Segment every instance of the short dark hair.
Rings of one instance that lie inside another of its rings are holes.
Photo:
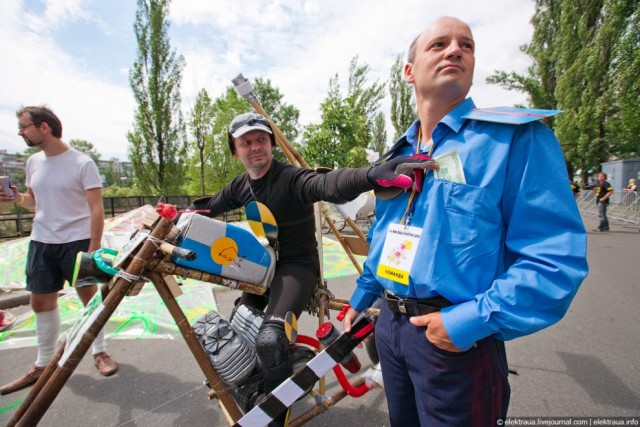
[[[27,106],[20,108],[16,113],[16,115],[19,119],[22,114],[29,113],[33,123],[37,126],[44,122],[48,124],[52,131],[52,135],[57,138],[62,138],[62,125],[60,120],[54,112],[49,108],[45,106]]]

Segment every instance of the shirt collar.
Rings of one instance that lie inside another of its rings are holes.
[[[459,104],[452,110],[439,122],[438,127],[442,124],[447,126],[454,132],[458,133],[466,120],[461,117],[476,107],[471,97],[467,98]],[[381,156],[379,162],[381,162],[392,155],[398,148],[406,143],[411,143],[411,141],[416,141],[420,123],[419,119],[412,123],[412,124],[391,148],[391,149]]]
[[[467,119],[463,119],[462,116],[466,114],[475,108],[475,104],[472,99],[469,97],[459,104],[444,117],[440,122],[448,126],[452,130],[457,133],[458,133]]]

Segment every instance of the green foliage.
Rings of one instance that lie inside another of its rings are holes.
[[[284,97],[278,88],[274,87],[270,79],[265,80],[261,78],[256,78],[252,86],[256,95],[259,100],[261,105],[265,111],[291,143],[299,136],[299,121],[300,113],[299,109],[292,105],[283,102]]]
[[[616,141],[615,154],[620,157],[632,158],[640,156],[640,95],[640,6],[638,0],[618,3],[618,6],[626,5],[628,13],[627,25],[622,31],[622,35],[618,39],[614,48],[614,54],[611,66],[614,71],[612,84],[608,96],[617,100],[618,108],[612,111],[606,124],[607,133],[615,135]]]
[[[522,75],[512,72],[497,71],[486,79],[487,83],[498,84],[508,90],[515,90],[529,94],[529,103],[533,108],[553,109],[558,108],[554,93],[557,82],[557,67],[556,62],[558,46],[556,41],[560,23],[561,0],[537,0],[536,5],[536,11],[531,21],[534,27],[533,37],[531,43],[521,46],[520,50],[528,55],[533,59],[533,63],[529,68],[526,75]]]
[[[344,166],[352,168],[358,168],[367,166],[369,163],[367,159],[367,153],[364,147],[353,147],[349,152]]]
[[[384,114],[382,112],[378,112],[375,117],[373,123],[371,130],[371,140],[368,147],[372,150],[376,152],[381,156],[387,151],[387,136],[385,120]]]
[[[14,172],[11,176],[12,184],[18,188],[22,192],[26,191],[26,171],[23,167]],[[27,155],[23,155],[26,163]]]
[[[588,171],[599,169],[601,163],[617,157],[636,157],[640,152],[637,135],[640,130],[640,117],[637,106],[640,99],[640,53],[639,12],[640,0],[536,0],[536,13],[531,21],[534,26],[534,33],[531,43],[522,47],[522,51],[531,56],[534,62],[526,75],[497,71],[486,81],[527,93],[532,107],[558,109],[565,111],[551,123],[563,148],[569,169],[582,170],[582,180],[586,183]]]
[[[92,143],[85,140],[76,139],[72,139],[69,141],[69,145],[78,151],[83,153],[90,157],[96,164],[99,164],[100,156],[101,156],[96,150]]]
[[[105,187],[112,186],[112,185],[124,187],[133,187],[135,180],[130,170],[124,169],[118,159],[112,159],[105,165],[104,161],[99,163],[98,165],[100,173],[105,176]]]
[[[300,111],[295,106],[288,104],[282,102],[283,96],[277,87],[274,87],[270,79],[265,80],[261,78],[256,78],[252,86],[255,93],[263,109],[291,143],[296,139],[299,133],[299,121]],[[287,161],[286,157],[280,149],[276,149],[273,153],[274,157],[283,161]]]
[[[356,164],[360,162],[358,151],[352,151],[354,147],[366,148],[372,139],[372,131],[373,121],[384,95],[384,84],[374,83],[366,87],[369,65],[357,65],[357,56],[350,63],[348,86],[348,93],[343,97],[341,92],[337,74],[330,80],[328,93],[320,108],[322,120],[321,124],[312,124],[306,127],[303,134],[305,145],[301,153],[310,165],[316,164],[327,167],[343,167],[349,164]]]
[[[242,113],[253,111],[252,107],[242,98],[237,93],[230,85],[223,94],[213,101],[204,89],[200,91],[193,109],[189,115],[190,119],[188,124],[191,136],[189,155],[189,166],[187,173],[189,183],[187,189],[189,194],[214,194],[233,178],[244,171],[243,165],[231,155],[228,143],[228,125],[235,116]],[[257,78],[252,86],[264,109],[287,137],[292,140],[297,136],[299,110],[293,106],[283,102],[283,96],[278,88],[274,86],[271,81]],[[276,149],[273,155],[277,158],[285,158],[280,150]]]
[[[192,183],[199,183],[199,194],[203,196],[206,194],[205,179],[205,170],[207,161],[211,158],[213,143],[213,118],[215,114],[212,102],[206,90],[202,88],[196,98],[196,102],[190,114],[190,119],[188,123],[188,127],[193,138],[190,145],[192,154],[190,162],[198,172],[197,181],[193,175],[193,171],[190,167],[188,173],[191,178]]]
[[[199,167],[199,157],[191,157],[189,162],[190,166],[186,174],[191,178],[188,188],[188,194],[213,194],[220,190],[227,182],[244,170],[243,165],[232,156],[229,149],[227,131],[230,121],[238,114],[249,111],[250,107],[236,92],[230,85],[224,94],[209,103],[207,116],[209,121],[207,129],[209,133],[205,141],[206,160],[201,171]],[[201,186],[200,172],[204,183],[204,191]],[[198,177],[194,179],[196,172]]]
[[[590,7],[583,11],[585,1],[563,2],[557,38],[557,44],[563,48],[558,50],[556,65],[563,72],[558,74],[555,92],[558,107],[566,112],[556,119],[555,128],[556,134],[563,145],[565,156],[575,169],[587,169],[606,160],[609,155],[603,143],[603,118],[597,111],[598,99],[605,89],[607,65],[602,63],[592,56],[602,19],[602,0],[588,2]]]
[[[169,0],[138,0],[134,30],[138,45],[138,54],[129,75],[130,84],[137,104],[133,129],[126,135],[130,143],[129,152],[137,184],[146,193],[165,195],[181,194],[184,182],[184,160],[186,156],[186,143],[185,128],[180,108],[181,100],[180,95],[181,75],[185,60],[170,48],[168,33],[169,22],[167,18],[169,11]]]
[[[23,155],[28,158],[30,156],[42,150],[40,148],[36,146],[37,147],[28,147],[23,151]]]
[[[103,189],[103,197],[120,197],[143,196],[150,196],[154,194],[145,193],[142,189],[134,186],[130,187],[119,186],[117,185],[111,185]]]
[[[404,78],[404,68],[403,55],[399,54],[391,69],[389,87],[389,92],[391,96],[391,121],[395,131],[393,140],[397,141],[405,131],[417,118],[417,110],[413,96],[413,91],[412,86],[407,83]]]

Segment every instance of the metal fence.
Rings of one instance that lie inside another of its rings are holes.
[[[130,197],[104,197],[105,217],[110,218],[145,205],[150,205],[154,206],[160,201],[173,204],[179,209],[185,209],[197,196],[170,196],[162,198],[146,196],[134,196]],[[610,204],[607,210],[607,215],[611,223],[620,225],[624,227],[640,228],[640,198],[637,192],[629,192],[617,191],[612,195]],[[30,234],[34,213],[25,209],[16,206],[8,211],[0,213],[0,241],[26,236]],[[594,191],[584,190],[578,194],[576,200],[582,214],[598,217]],[[224,214],[219,219],[228,222],[242,220],[242,212],[238,210]]]
[[[162,198],[147,196],[133,196],[131,197],[107,197],[103,198],[104,209],[106,218],[110,218],[140,207],[146,205],[154,206],[159,202],[169,203],[175,205],[178,210],[185,209],[191,204],[192,200],[199,198],[201,196],[166,196]],[[12,207],[3,212],[0,212],[0,241],[13,239],[30,235],[34,214],[32,211],[14,204]],[[242,214],[241,210],[236,210],[222,215],[217,218],[227,222],[237,221],[242,219]]]
[[[640,228],[640,199],[637,192],[631,192],[615,191],[610,198],[610,203],[607,209],[607,216],[610,223],[632,228]],[[598,215],[594,192],[585,190],[580,193],[576,199],[580,211],[584,214],[597,217]]]

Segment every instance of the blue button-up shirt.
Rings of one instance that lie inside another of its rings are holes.
[[[454,305],[442,310],[443,324],[454,344],[462,350],[470,348],[474,342],[490,335],[506,340],[529,334],[555,323],[565,314],[571,301],[588,272],[586,257],[586,232],[568,182],[566,164],[558,142],[551,130],[539,122],[517,125],[462,119],[463,115],[476,107],[469,97],[441,120],[432,133],[435,157],[456,150],[461,158],[466,184],[435,178],[431,170],[426,175],[421,193],[416,194],[410,226],[421,227],[422,233],[410,273],[409,284],[405,285],[376,275],[389,225],[399,224],[408,207],[409,192],[403,193],[393,199],[376,201],[375,222],[368,236],[371,243],[370,252],[350,302],[354,309],[361,311],[372,304],[384,289],[409,298],[424,299],[441,294]],[[415,121],[399,141],[395,155],[409,155],[416,152],[419,122]]]

